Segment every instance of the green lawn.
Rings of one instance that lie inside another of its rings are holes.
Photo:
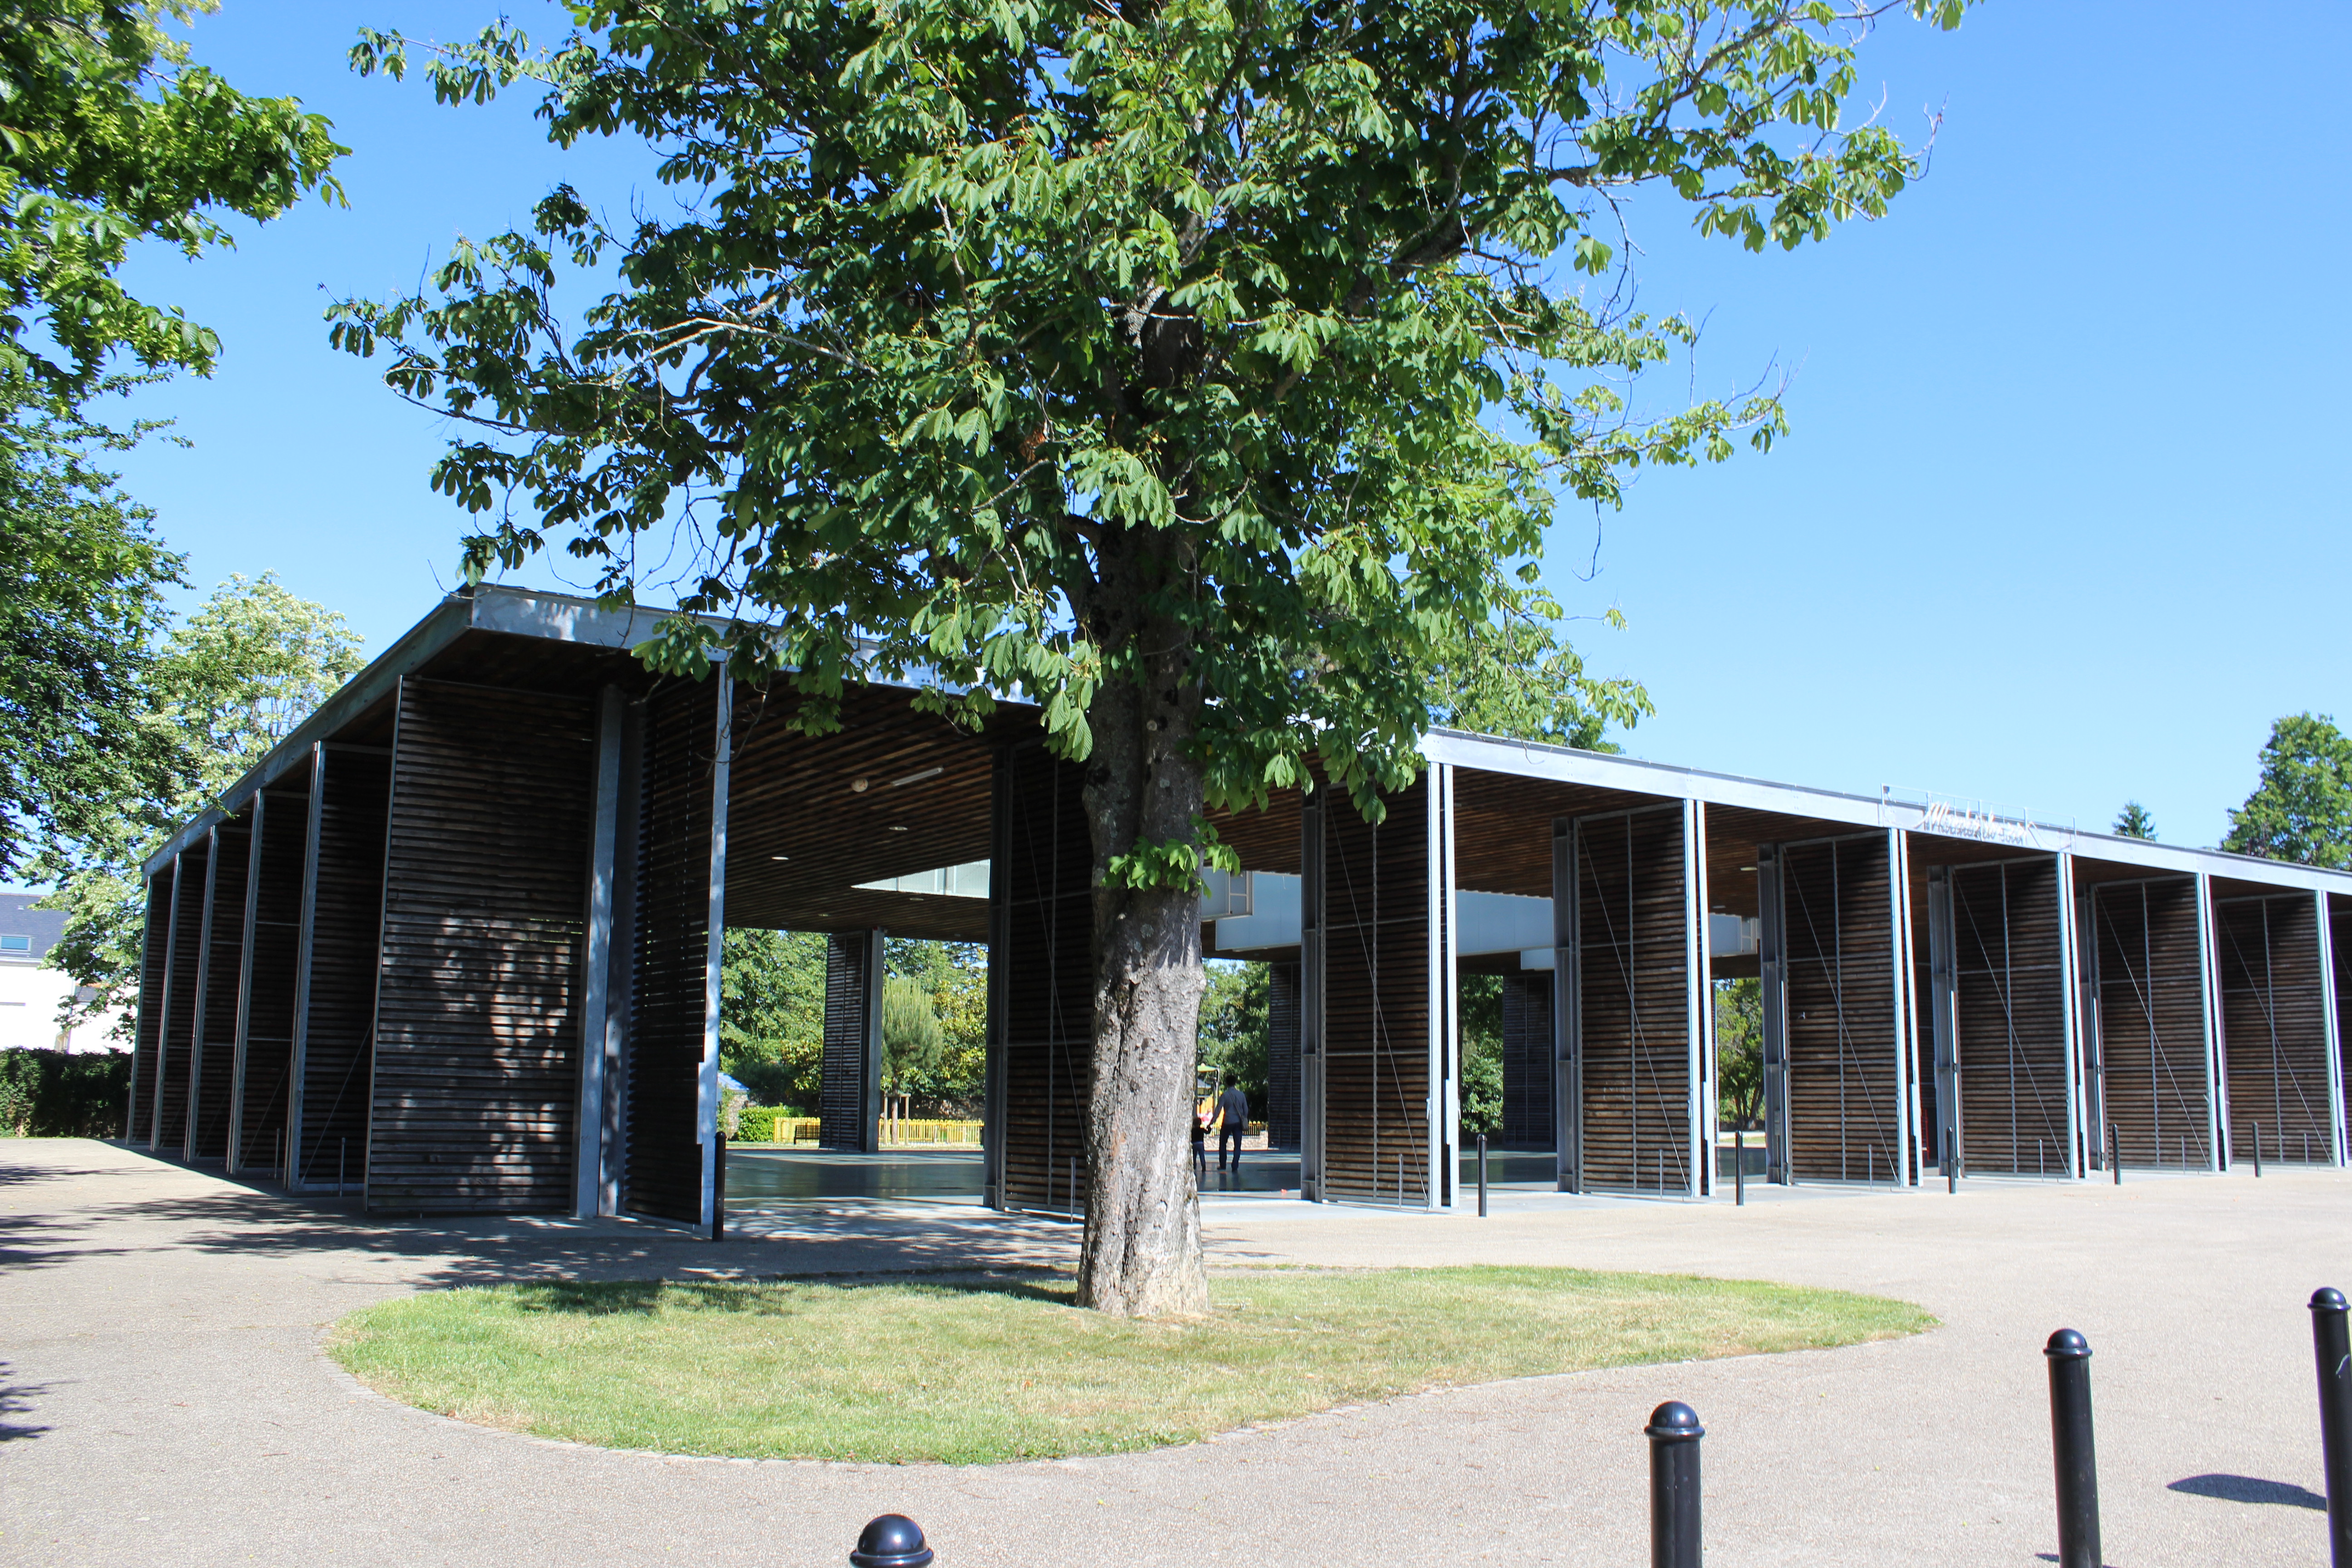
[[[1767,1283],[1529,1268],[1477,1268],[1342,1272],[1275,1270],[1215,1276],[1216,1311],[1198,1320],[1131,1322],[1074,1309],[1066,1279],[883,1281],[532,1283],[431,1293],[386,1302],[346,1317],[330,1341],[331,1354],[363,1381],[392,1397],[477,1423],[597,1445],[705,1455],[965,1463],[1121,1451],[1188,1442],[1236,1426],[1438,1387],[1600,1367],[1839,1345],[1916,1332],[1934,1324],[1923,1310],[1892,1300]]]

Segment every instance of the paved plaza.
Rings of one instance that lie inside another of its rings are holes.
[[[1915,1340],[1835,1351],[1522,1380],[1358,1408],[1154,1454],[969,1468],[688,1459],[577,1448],[460,1425],[367,1394],[318,1353],[320,1330],[346,1310],[417,1288],[517,1277],[887,1270],[961,1263],[1067,1262],[1071,1228],[947,1205],[814,1201],[730,1216],[748,1235],[715,1247],[647,1226],[515,1221],[389,1223],[326,1211],[99,1142],[0,1140],[0,1563],[838,1564],[866,1517],[897,1509],[923,1522],[945,1568],[971,1564],[1455,1563],[1632,1564],[1646,1558],[1644,1416],[1663,1398],[1685,1398],[1705,1418],[1708,1551],[1716,1563],[2032,1564],[2054,1552],[2042,1339],[2063,1324],[2092,1342],[2107,1559],[2119,1567],[2319,1563],[2326,1554],[2306,1297],[2317,1284],[2352,1285],[2352,1174],[2289,1171],[2097,1184],[1970,1183],[1958,1196],[1853,1190],[1753,1193],[1748,1206],[1504,1196],[1487,1220],[1229,1197],[1204,1211],[1217,1263],[1341,1265],[1522,1262],[1764,1278],[1878,1291],[1924,1304],[1944,1326]]]

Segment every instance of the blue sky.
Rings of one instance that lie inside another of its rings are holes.
[[[1661,711],[1627,745],[1659,761],[1855,790],[1933,788],[2103,828],[2126,796],[2146,802],[2168,840],[2211,844],[2247,790],[2272,718],[2308,707],[2352,721],[2347,692],[2346,365],[2352,364],[2347,172],[2336,72],[2352,53],[2352,9],[2336,1],[2263,7],[2259,27],[2188,5],[1992,0],[1952,36],[1895,26],[1864,53],[1865,94],[1906,137],[1943,112],[1931,174],[1878,223],[1789,256],[1696,240],[1665,201],[1633,209],[1642,305],[1705,318],[1700,356],[1649,386],[1651,399],[1732,391],[1787,372],[1792,434],[1770,457],[1643,478],[1622,513],[1562,515],[1551,575],[1573,610],[1622,609],[1628,631],[1591,624],[1580,639],[1593,670],[1644,679]],[[151,445],[124,466],[200,585],[273,569],[295,590],[343,613],[378,652],[452,583],[463,517],[425,482],[446,431],[383,390],[365,363],[329,352],[320,313],[331,298],[409,290],[454,239],[511,226],[557,178],[621,208],[644,159],[625,148],[550,149],[520,98],[487,110],[438,108],[425,86],[353,78],[343,56],[362,23],[448,37],[474,32],[493,5],[228,0],[194,30],[197,56],[248,91],[294,93],[337,122],[350,208],[309,207],[198,263],[142,258],[133,284],[219,330],[227,349],[218,374],[145,394],[142,413],[173,415],[193,448]],[[517,19],[553,33],[554,17],[520,0]]]

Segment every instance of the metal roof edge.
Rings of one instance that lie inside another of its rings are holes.
[[[1565,783],[1596,785],[1880,827],[1898,827],[1931,837],[1979,838],[1973,835],[1941,833],[1928,824],[1929,807],[1924,803],[1778,783],[1559,745],[1448,729],[1432,729],[1419,747],[1431,762]],[[2033,842],[2019,844],[2021,850],[2066,853],[2155,869],[2209,875],[2352,895],[2352,873],[2217,849],[2175,846],[2040,823],[2023,822]]]

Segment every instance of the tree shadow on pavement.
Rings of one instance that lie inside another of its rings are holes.
[[[15,1419],[31,1410],[32,1397],[47,1392],[46,1385],[20,1384],[15,1381],[14,1371],[9,1363],[0,1361],[0,1443],[39,1436],[52,1428]]]
[[[696,1310],[767,1315],[789,1315],[794,1305],[790,1296],[757,1289],[762,1280],[529,1280],[512,1286],[517,1305],[524,1310],[591,1316],[653,1313],[660,1307],[665,1291],[685,1296]],[[1070,1289],[1053,1288],[1039,1270],[1027,1276],[1009,1273],[904,1274],[812,1279],[800,1282],[830,1289],[855,1290],[916,1287],[956,1294],[993,1295],[1069,1305]]]
[[[2326,1498],[2298,1485],[2230,1474],[2202,1474],[2170,1482],[2167,1489],[2187,1494],[2247,1503],[2281,1505],[2326,1511]]]

